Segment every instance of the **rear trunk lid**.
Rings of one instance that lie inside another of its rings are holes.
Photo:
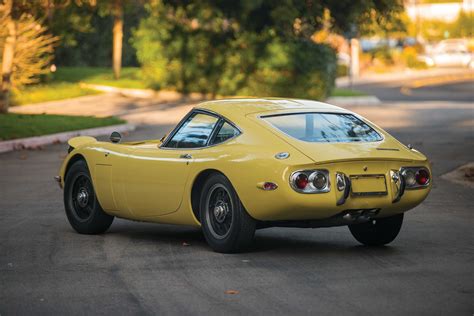
[[[285,140],[291,145],[317,163],[322,163],[342,161],[366,160],[386,160],[409,161],[417,160],[422,161],[426,160],[425,156],[415,150],[411,150],[397,141],[391,136],[385,135],[382,141],[375,142],[341,143],[316,143],[306,142],[294,139],[289,139],[289,136],[284,135]]]
[[[260,113],[254,113],[248,116],[258,124],[269,130],[274,134],[305,155],[316,163],[339,162],[359,160],[361,161],[374,160],[418,161],[426,161],[426,157],[416,150],[408,148],[386,132],[375,125],[350,112],[341,109],[340,113],[350,113],[362,120],[382,136],[382,140],[374,141],[344,142],[311,142],[298,139],[287,134],[260,117]]]

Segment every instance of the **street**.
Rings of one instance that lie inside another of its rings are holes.
[[[257,230],[254,247],[247,253],[229,255],[212,252],[198,229],[127,221],[116,218],[107,234],[96,236],[79,235],[72,230],[65,216],[61,191],[53,180],[67,151],[67,144],[56,144],[40,150],[12,152],[0,155],[0,315],[29,314],[178,314],[182,315],[193,314],[250,314],[415,315],[472,315],[474,311],[474,197],[472,188],[443,180],[440,176],[474,159],[474,132],[473,81],[466,81],[411,89],[411,95],[400,93],[405,81],[362,85],[353,87],[379,96],[383,105],[349,107],[354,111],[367,117],[406,144],[411,144],[429,157],[433,164],[434,188],[426,201],[406,214],[400,236],[388,246],[379,248],[362,247],[354,240],[347,227],[312,229],[276,228]],[[157,119],[158,125],[151,120],[123,139],[161,138],[173,125],[169,121]],[[150,118],[161,113],[154,108],[148,112],[143,108],[140,113]],[[181,107],[175,111],[185,112],[189,107]]]

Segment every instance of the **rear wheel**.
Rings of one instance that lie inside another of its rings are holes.
[[[256,226],[256,222],[247,214],[229,180],[223,174],[214,174],[207,179],[202,190],[200,202],[200,218],[203,231],[206,240],[213,250],[217,252],[228,253],[238,252],[243,250],[248,247],[254,237]]]
[[[65,179],[64,196],[64,203],[67,217],[71,225],[78,233],[85,234],[99,234],[104,232],[109,228],[113,221],[114,217],[105,213],[102,209],[96,197],[91,178],[87,165],[84,160],[79,160],[72,165],[68,171]]]
[[[403,221],[404,214],[402,213],[394,216],[383,218],[378,219],[374,219],[368,222],[360,224],[350,225],[349,226],[350,231],[356,240],[365,245],[370,246],[381,246],[389,243],[393,241],[397,236],[401,228]]]

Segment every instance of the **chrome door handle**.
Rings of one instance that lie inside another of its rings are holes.
[[[181,157],[179,158],[186,159],[192,159],[192,155],[188,154],[183,154],[179,156]]]

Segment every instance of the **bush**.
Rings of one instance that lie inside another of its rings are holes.
[[[294,36],[293,32],[287,34],[283,32],[278,33],[275,25],[268,24],[263,28],[253,28],[248,24],[240,23],[238,18],[227,17],[226,9],[219,10],[205,2],[194,3],[189,5],[172,5],[159,1],[148,4],[149,16],[141,21],[139,28],[135,30],[132,42],[137,51],[137,56],[142,68],[143,78],[151,88],[172,89],[183,93],[196,92],[213,95],[234,95],[283,96],[319,99],[327,96],[333,87],[336,74],[336,61],[335,52],[327,46]]]
[[[275,40],[267,47],[266,58],[258,60],[256,71],[249,76],[248,86],[239,92],[248,95],[288,97],[293,97],[313,99],[323,99],[329,95],[334,86],[334,82],[336,75],[336,56],[334,51],[328,46],[314,43],[307,41],[297,40],[286,42]]]
[[[413,47],[408,47],[404,49],[403,50],[401,56],[402,59],[406,66],[410,68],[423,69],[425,69],[429,67],[424,62],[419,60],[418,58],[418,54],[415,48]]]

